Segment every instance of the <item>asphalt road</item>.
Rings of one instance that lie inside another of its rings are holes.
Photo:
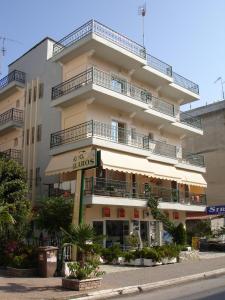
[[[198,300],[202,299],[207,300],[225,300],[225,276],[220,277],[212,278],[194,282],[189,283],[182,285],[175,286],[150,292],[143,293],[130,296],[123,296],[118,299],[126,300],[151,300],[155,299],[160,300]]]

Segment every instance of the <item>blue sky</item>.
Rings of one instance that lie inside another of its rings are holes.
[[[213,83],[220,75],[225,79],[225,0],[146,0],[147,7],[145,43],[149,53],[172,65],[175,71],[200,85],[201,100],[191,105],[194,107],[217,100],[221,98],[221,85]],[[141,18],[137,13],[138,6],[143,4],[144,0],[51,0],[14,0],[2,1],[0,11],[0,35],[20,41],[21,43],[6,42],[7,55],[1,60],[2,68],[2,76],[7,74],[7,65],[26,51],[46,36],[59,39],[81,25],[89,19],[93,18],[141,43]]]

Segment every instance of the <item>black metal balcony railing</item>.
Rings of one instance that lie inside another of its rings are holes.
[[[204,167],[205,165],[204,157],[203,155],[195,154],[188,152],[184,149],[182,149],[182,162],[186,162],[185,163],[197,166]]]
[[[112,142],[126,145],[149,151],[154,154],[168,157],[172,158],[176,158],[177,153],[176,146],[168,144],[163,142],[157,141],[151,139],[146,135],[122,128],[120,128],[107,124],[92,120],[70,128],[56,132],[51,135],[50,147],[53,148],[62,145],[79,141],[93,136],[108,141]]]
[[[16,81],[21,83],[25,83],[25,73],[17,70],[15,70],[13,71],[6,76],[0,80],[0,90],[6,86],[11,82]]]
[[[2,125],[11,121],[14,121],[18,123],[23,123],[23,111],[18,109],[13,108],[5,112],[0,115],[0,125]]]
[[[174,116],[174,105],[156,97],[152,96],[150,92],[133,84],[129,83],[123,79],[113,75],[102,70],[93,67],[89,69],[56,86],[52,88],[52,101],[60,97],[91,83],[95,84],[129,97],[138,101],[148,104],[150,108],[158,111],[170,116]]]
[[[165,74],[166,75],[171,77],[172,75],[172,66],[171,66],[168,64],[149,54],[147,54],[147,64],[151,67]]]
[[[194,117],[184,112],[180,112],[180,122],[186,124],[190,126],[198,129],[202,129],[202,125],[201,120],[199,117]]]
[[[196,94],[199,94],[199,86],[195,83],[174,72],[172,72],[173,80],[174,78],[174,83],[175,83],[184,88]]]
[[[85,188],[84,195],[93,195],[106,196],[127,198],[134,199],[140,199],[147,200],[151,196],[157,198],[159,202],[167,202],[187,204],[200,205],[206,205],[206,194],[198,194],[187,192],[189,191],[184,192],[177,189],[173,189],[166,187],[154,185],[150,185],[149,183],[133,183],[124,181],[120,181],[103,178],[97,178],[91,177],[85,179]]]
[[[91,20],[86,23],[80,27],[75,30],[71,33],[63,38],[53,45],[53,56],[57,54],[66,48],[91,34],[95,34],[119,46],[140,57],[146,59],[146,52],[145,47],[142,46],[123,35],[98,22],[94,20]]]
[[[1,152],[6,158],[15,160],[16,161],[21,164],[22,162],[22,152],[21,150],[13,149],[7,149],[9,150],[4,150],[6,151]]]

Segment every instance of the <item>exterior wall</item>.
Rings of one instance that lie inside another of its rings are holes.
[[[12,149],[21,150],[22,148],[23,134],[23,130],[21,129],[15,129],[8,132],[5,134],[0,136],[0,152],[10,149]],[[15,139],[18,139],[18,143],[16,146],[15,143]]]
[[[10,96],[7,97],[0,101],[0,114],[1,114],[8,110],[12,108],[17,108],[23,110],[24,108],[24,91],[25,90],[22,89],[18,90]],[[18,100],[18,104],[17,102]]]
[[[225,136],[224,132],[225,124],[225,100],[205,107],[202,107],[188,112],[189,114],[201,116],[204,133],[204,136],[186,138],[184,141],[184,147],[194,153],[199,153],[204,155],[206,167],[206,173],[204,176],[208,186],[206,191],[207,197],[207,201],[208,205],[218,205],[225,204],[225,178],[224,174],[225,166]]]
[[[49,153],[50,147],[50,140],[49,142],[50,133],[61,129],[60,112],[50,107],[51,97],[51,88],[62,80],[61,68],[59,64],[53,63],[48,60],[52,51],[53,41],[45,39],[9,66],[9,72],[15,69],[22,71],[26,73],[26,101],[25,112],[24,135],[23,155],[24,165],[27,170],[28,180],[30,187],[30,195],[34,201],[43,196],[48,194],[48,184],[55,182],[55,177],[45,177],[44,173],[50,159]],[[41,124],[42,126],[42,132],[41,141],[37,142],[37,126]],[[40,100],[38,96],[39,92],[39,83],[44,83],[43,97]],[[40,176],[39,180],[36,180],[36,168],[40,168]],[[28,100],[30,87],[32,90],[32,97],[30,104]],[[32,127],[34,127],[34,144],[31,143],[32,133]],[[28,128],[30,142],[27,146],[26,138]],[[36,101],[34,101],[34,87],[38,88],[36,94],[37,94]],[[32,189],[30,184],[32,181]]]

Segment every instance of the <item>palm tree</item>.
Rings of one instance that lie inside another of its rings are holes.
[[[93,249],[93,244],[98,241],[99,241],[99,237],[97,236],[96,235],[94,230],[93,227],[87,224],[81,224],[77,226],[71,225],[69,232],[68,232],[63,229],[62,230],[64,234],[64,242],[68,244],[71,244],[77,246],[80,256],[78,256],[78,261],[80,262],[81,266],[83,266],[85,262],[88,255],[89,254],[90,254]]]

